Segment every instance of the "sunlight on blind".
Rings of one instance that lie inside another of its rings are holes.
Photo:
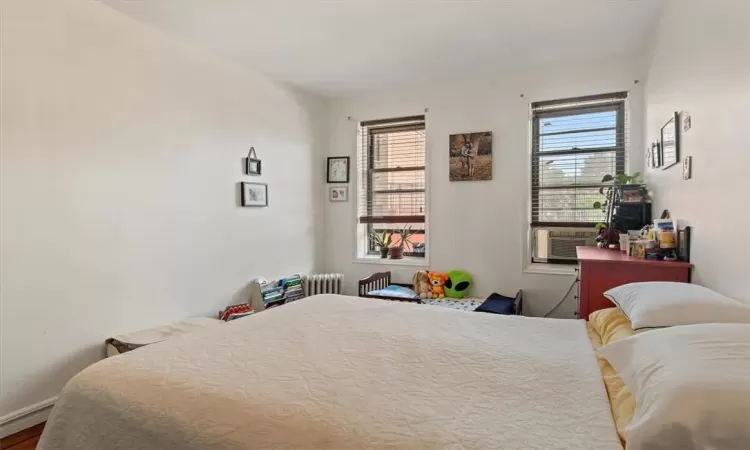
[[[360,223],[375,224],[424,224],[425,217],[425,116],[365,122],[360,123],[359,136],[359,157],[358,161],[359,181],[358,218]],[[423,229],[423,225],[418,226]]]
[[[603,211],[593,208],[595,202],[604,201],[602,178],[606,175],[624,174],[628,144],[627,93],[614,94],[551,102],[532,103],[532,220],[531,226],[591,226],[605,219]]]

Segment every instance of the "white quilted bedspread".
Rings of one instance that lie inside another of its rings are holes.
[[[595,450],[620,449],[598,365],[583,322],[503,316],[360,298],[325,295],[306,299],[210,330],[177,338],[99,362],[73,378],[64,389],[46,427],[39,448],[43,450],[144,449],[558,449]]]

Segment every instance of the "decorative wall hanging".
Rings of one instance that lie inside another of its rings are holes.
[[[451,135],[449,139],[449,156],[450,160],[449,173],[449,177],[450,181],[467,181],[488,180],[492,180],[492,132],[481,132],[479,133],[471,133]]]
[[[329,157],[327,160],[327,183],[349,183],[349,173],[350,157]]]
[[[685,156],[683,162],[683,179],[686,180],[690,180],[692,177],[692,157],[690,156]]]
[[[680,143],[679,122],[679,113],[675,112],[673,117],[661,128],[661,148],[663,163],[663,170],[677,164],[680,160]]]
[[[348,186],[333,186],[329,188],[329,201],[334,202],[347,202],[349,199],[349,190]]]
[[[243,207],[264,207],[268,206],[268,186],[264,183],[257,183],[241,182],[241,201]]]
[[[651,164],[650,168],[657,168],[661,167],[662,162],[661,145],[659,141],[655,141],[657,142],[652,143],[651,150]]]
[[[261,160],[257,158],[256,153],[254,147],[251,147],[249,151],[248,156],[245,161],[246,161],[245,166],[245,173],[248,175],[261,175]]]

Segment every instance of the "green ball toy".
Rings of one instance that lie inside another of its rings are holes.
[[[445,293],[446,297],[457,299],[461,299],[468,296],[470,292],[473,283],[471,275],[464,271],[456,270],[448,272],[448,278],[445,284]]]

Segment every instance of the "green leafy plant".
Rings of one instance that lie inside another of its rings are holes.
[[[386,249],[390,247],[392,242],[392,233],[387,231],[383,231],[382,233],[379,233],[375,230],[370,230],[370,238],[377,248],[378,247],[382,249]]]
[[[401,238],[400,242],[399,247],[403,249],[406,244],[414,244],[410,239],[415,233],[410,226],[406,226],[401,229],[398,232]]]
[[[641,175],[640,171],[631,175],[623,174],[614,176],[609,174],[605,175],[602,179],[602,183],[610,183],[610,186],[603,186],[599,189],[599,193],[605,196],[606,200],[604,202],[598,201],[594,202],[593,207],[595,209],[600,209],[606,214],[612,201],[614,190],[626,185],[645,185],[640,179]]]

